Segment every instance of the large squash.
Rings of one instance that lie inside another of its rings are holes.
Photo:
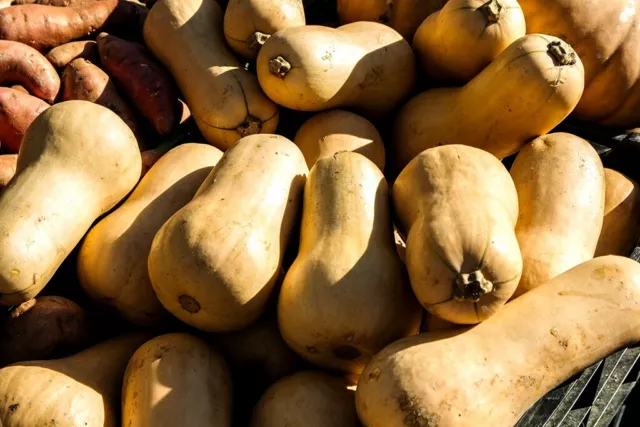
[[[585,92],[574,113],[583,120],[598,121],[606,125],[631,127],[640,125],[640,34],[640,2],[625,0],[518,0],[524,12],[528,33],[544,33],[559,37],[572,45],[582,60],[585,68]]]
[[[522,37],[513,43],[479,74],[462,88],[441,88],[429,90],[413,98],[402,108],[396,121],[394,143],[396,167],[402,168],[415,156],[427,148],[449,144],[464,144],[480,148],[502,158],[514,153],[530,140],[551,130],[571,112],[579,100],[583,90],[584,80],[583,69],[580,60],[570,46],[557,38],[539,34]]]
[[[565,380],[619,348],[640,341],[640,264],[628,258],[608,256],[588,261],[561,275],[509,304],[492,318],[462,333],[457,330],[439,331],[406,338],[391,345],[376,356],[361,375],[356,395],[358,413],[364,425],[371,427],[410,426],[431,426],[446,427],[513,426],[529,406]]]
[[[16,174],[0,195],[0,304],[13,305],[31,299],[44,287],[66,257],[79,242],[97,218],[112,208],[131,191],[140,178],[141,158],[135,137],[127,125],[110,109],[85,101],[70,101],[55,105],[38,116],[27,131],[18,158]]]
[[[358,375],[372,356],[392,341],[418,331],[422,312],[411,291],[404,267],[395,249],[387,183],[381,171],[369,160],[358,153],[342,152],[319,160],[311,170],[305,188],[300,247],[297,258],[287,273],[280,292],[278,307],[279,326],[285,341],[304,358],[319,366]]]
[[[412,160],[395,181],[393,188],[393,202],[400,228],[407,233],[406,265],[414,292],[423,306],[432,313],[454,323],[471,324],[483,321],[498,311],[515,292],[522,270],[522,259],[514,231],[518,214],[518,201],[515,187],[507,170],[497,158],[477,148],[460,145],[449,145],[426,150]]]
[[[287,243],[296,225],[301,206],[303,188],[308,169],[302,154],[295,144],[282,136],[261,134],[245,137],[228,150],[188,204],[169,219],[159,231],[154,239],[149,256],[149,273],[152,284],[160,301],[167,310],[186,323],[206,331],[223,332],[242,329],[257,319],[264,310],[278,275]]]
[[[78,257],[78,277],[83,288],[93,299],[113,307],[126,319],[136,324],[147,325],[157,323],[166,313],[156,296],[149,279],[147,263],[152,242],[156,233],[172,215],[189,202],[222,155],[221,151],[208,144],[183,144],[168,152],[148,172],[125,203],[93,227],[84,239]]]
[[[223,12],[215,0],[163,0],[156,3],[146,18],[143,31],[145,42],[154,54],[171,72],[184,96],[198,127],[207,141],[221,149],[226,149],[242,137],[253,134],[274,132],[278,122],[278,108],[262,92],[255,77],[243,67],[228,49],[223,34]]]

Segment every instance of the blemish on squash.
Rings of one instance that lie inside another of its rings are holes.
[[[413,427],[436,427],[439,425],[440,417],[436,414],[429,414],[424,408],[420,407],[419,399],[410,397],[405,393],[398,398],[398,404],[401,411],[405,414],[404,423],[406,426]]]
[[[187,311],[191,313],[196,313],[200,311],[201,307],[199,303],[192,297],[187,295],[183,295],[179,296],[178,300],[182,308]]]
[[[9,406],[9,410],[11,414],[15,412],[19,407],[19,405],[21,404],[17,403]]]
[[[306,350],[311,353],[316,353],[317,351],[318,350],[314,347],[312,346],[308,346],[307,345]]]
[[[20,274],[20,270],[16,268],[15,268],[11,270],[11,274],[15,276],[21,275]]]
[[[381,370],[379,368],[375,368],[368,374],[368,378],[371,380],[378,380],[381,374]]]
[[[361,352],[357,349],[348,345],[337,347],[333,349],[333,354],[338,358],[342,360],[349,360],[349,361],[357,359],[361,356]]]
[[[559,330],[555,327],[550,330],[551,335],[554,335],[552,336],[557,337],[559,333]]]

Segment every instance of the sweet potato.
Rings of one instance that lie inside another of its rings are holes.
[[[89,335],[89,321],[85,310],[70,300],[61,297],[49,296],[42,296],[23,303],[12,310],[9,316],[0,329],[0,367],[13,363],[29,360],[40,360],[60,357],[81,349],[87,343]]]
[[[27,129],[32,122],[40,113],[48,108],[49,104],[37,98],[25,93],[9,88],[0,87],[0,144],[8,153],[18,153],[24,134]]]
[[[0,84],[11,83],[18,83],[25,87],[31,94],[48,102],[53,103],[57,96],[60,89],[60,79],[56,71],[49,61],[39,52],[26,44],[11,41],[0,40]]]
[[[74,7],[58,7],[46,5],[30,4],[14,6],[0,10],[0,39],[6,40],[19,41],[41,51],[84,37],[102,28],[118,5],[118,0],[101,0]]]
[[[92,62],[97,63],[99,58],[98,53],[97,42],[91,40],[77,41],[64,44],[54,48],[45,56],[54,67],[61,69],[65,68],[71,61],[78,58],[82,58]]]
[[[107,74],[98,67],[85,59],[80,58],[72,61],[65,69],[63,73],[63,92],[62,97],[64,101],[73,100],[86,100],[101,105],[110,109],[123,119],[132,130],[138,139],[140,145],[142,140],[140,137],[140,130],[134,112],[128,104],[119,94],[114,84]]]
[[[17,154],[6,154],[4,155],[0,155],[0,191],[4,188],[15,174],[17,161]]]
[[[147,120],[152,123],[155,130],[162,135],[170,133],[180,118],[177,91],[171,78],[165,70],[155,61],[150,53],[137,45],[107,33],[100,33],[97,38],[97,42],[103,69],[117,82]]]

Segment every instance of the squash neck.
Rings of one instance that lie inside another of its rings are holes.
[[[479,269],[469,274],[459,273],[456,277],[454,285],[454,299],[457,301],[473,302],[474,303],[478,302],[483,296],[492,292],[494,287],[492,282],[484,278],[483,274]]]
[[[478,8],[478,9],[485,17],[487,21],[488,25],[494,24],[498,22],[502,17],[504,8],[499,0],[490,0]]]

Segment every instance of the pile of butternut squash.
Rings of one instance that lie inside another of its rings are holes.
[[[20,43],[54,77],[71,47],[40,55],[60,39],[72,43],[78,57],[114,55],[104,66],[160,135],[153,153],[141,152],[139,133],[104,92],[60,103],[54,89],[44,107],[36,105],[17,127],[10,91],[0,103],[0,127],[19,156],[0,155],[0,426],[7,427],[169,427],[296,427],[511,426],[542,396],[575,374],[622,347],[640,342],[640,265],[629,257],[640,237],[640,186],[630,177],[606,167],[591,144],[578,136],[553,130],[571,114],[601,122],[638,126],[636,85],[621,81],[600,110],[592,103],[604,84],[581,36],[589,28],[595,41],[602,21],[580,8],[579,0],[337,0],[333,26],[305,24],[330,21],[299,0],[230,0],[225,10],[214,0],[161,0],[134,5],[142,23],[126,50],[117,50],[118,38],[100,34],[96,47],[72,31],[39,39],[29,33],[26,16],[40,16],[47,20],[94,10],[106,27],[130,1],[72,0],[65,2],[23,1],[0,10],[0,43]],[[15,57],[6,65],[0,60],[0,84],[25,83],[29,92],[47,85],[29,80]],[[608,73],[636,77],[628,61],[609,51]],[[81,81],[91,61],[77,58],[65,74]],[[192,114],[185,122],[174,115],[178,96]],[[127,75],[133,64],[146,70]]]

